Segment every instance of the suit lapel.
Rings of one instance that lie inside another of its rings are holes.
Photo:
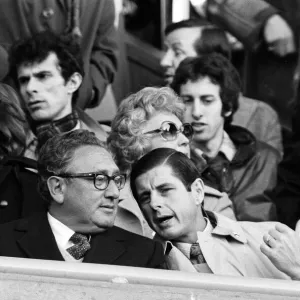
[[[57,246],[56,241],[49,224],[46,214],[40,214],[32,218],[28,219],[27,229],[16,226],[15,230],[20,231],[26,231],[25,233],[17,242],[21,248],[27,255],[29,258],[51,260],[64,260]]]
[[[126,249],[123,244],[121,239],[116,238],[111,230],[108,230],[104,232],[96,235],[91,238],[91,249],[87,253],[84,258],[84,262],[92,263],[105,264],[111,264],[115,262],[122,254],[126,252]]]

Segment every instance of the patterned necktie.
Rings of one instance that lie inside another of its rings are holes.
[[[200,248],[200,247],[199,243],[193,243],[190,250],[190,260],[194,266],[194,264],[201,264],[206,263],[206,261],[204,257]]]
[[[67,249],[66,249],[68,253],[74,257],[77,260],[81,259],[85,254],[91,247],[87,237],[84,235],[77,233],[75,233],[71,236],[70,241],[74,243],[75,244]]]

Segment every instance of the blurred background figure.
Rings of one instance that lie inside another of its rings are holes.
[[[3,223],[27,216],[39,211],[44,211],[46,207],[42,199],[37,191],[37,175],[36,170],[37,166],[35,161],[24,156],[27,148],[28,156],[30,156],[30,147],[28,147],[28,142],[32,133],[31,132],[17,94],[11,87],[5,84],[0,84],[0,223]]]
[[[232,57],[232,48],[225,31],[211,24],[204,20],[189,19],[183,21],[169,24],[165,30],[165,52],[160,62],[164,72],[164,79],[166,84],[171,84],[176,70],[181,61],[188,57],[198,57],[215,52],[221,54],[230,60]],[[233,124],[246,128],[253,133],[256,138],[265,142],[272,146],[279,152],[281,156],[283,151],[281,129],[277,113],[267,104],[261,101],[245,97],[245,95],[241,93],[238,100],[239,104],[237,111],[233,116]]]
[[[113,81],[118,65],[118,56],[117,33],[116,29],[114,25],[115,17],[114,1],[108,0],[92,0],[88,1],[82,0],[56,0],[36,1],[18,0],[14,1],[6,0],[0,0],[0,9],[2,13],[2,17],[0,21],[0,45],[9,51],[11,45],[17,40],[27,38],[38,32],[46,30],[51,30],[58,34],[63,34],[70,35],[79,42],[81,46],[86,76],[80,89],[77,104],[80,108],[94,107],[99,105],[106,91],[106,87]]]
[[[295,98],[294,76],[299,77],[296,72],[297,60],[296,45],[298,28],[297,21],[300,12],[299,7],[300,1],[262,0],[221,1],[191,0],[196,10],[201,16],[206,18],[211,22],[230,32],[244,44],[247,51],[244,70],[244,92],[246,96],[257,98],[271,105],[278,113],[284,129],[284,133],[288,135],[291,128],[291,115],[293,112],[293,106],[291,105]]]

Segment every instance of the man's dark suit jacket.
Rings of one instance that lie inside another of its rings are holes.
[[[90,263],[120,265],[138,267],[159,268],[163,263],[163,250],[161,244],[142,236],[137,235],[117,227],[112,227],[106,231],[92,236],[90,241],[91,245],[91,249],[85,255],[83,262]],[[57,245],[46,215],[44,212],[33,216],[8,223],[0,225],[0,256],[27,258],[64,261]]]

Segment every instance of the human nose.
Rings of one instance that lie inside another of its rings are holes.
[[[178,145],[180,148],[184,147],[182,148],[187,148],[189,144],[190,141],[189,140],[182,132],[180,132],[177,139],[178,141]]]
[[[110,180],[110,181],[105,191],[105,197],[107,198],[111,198],[113,200],[119,198],[120,192],[120,191],[117,186],[115,182],[113,181],[115,180]]]
[[[203,116],[203,108],[200,101],[197,99],[195,99],[193,105],[192,116],[193,118],[198,120],[199,119]]]
[[[37,82],[34,78],[30,78],[27,83],[26,88],[26,92],[29,94],[37,91]]]
[[[163,202],[160,196],[156,194],[152,195],[151,194],[150,207],[154,210],[156,210],[162,207],[163,203]]]
[[[163,56],[160,62],[161,67],[170,67],[172,64],[172,54],[170,50],[167,50]]]

